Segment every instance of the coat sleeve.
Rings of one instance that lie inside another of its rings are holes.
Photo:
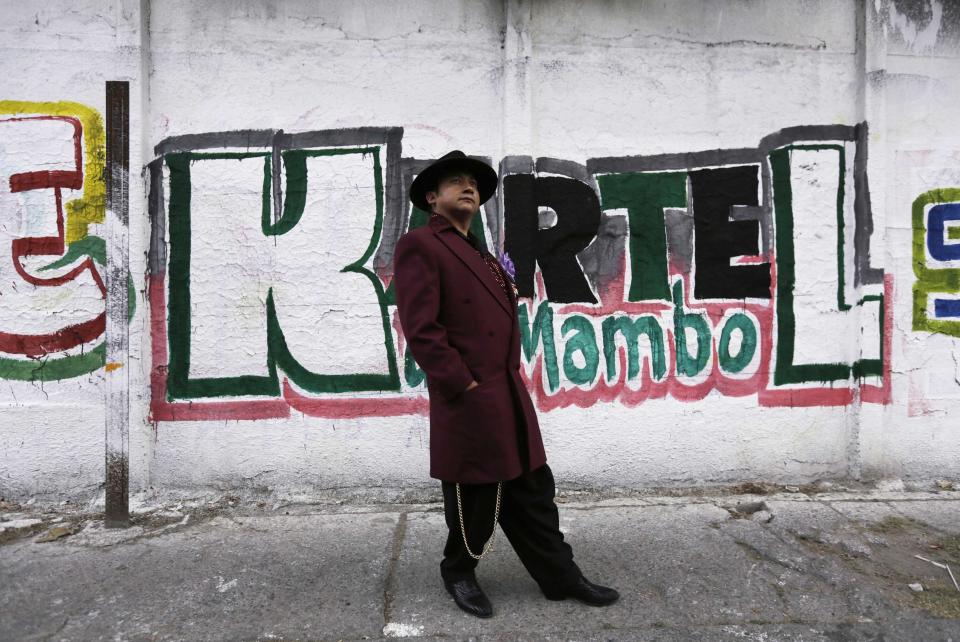
[[[440,297],[438,265],[434,256],[414,235],[406,234],[397,242],[394,258],[394,282],[398,315],[408,348],[432,385],[449,401],[464,391],[474,378],[458,351],[449,344],[446,328],[439,322]]]

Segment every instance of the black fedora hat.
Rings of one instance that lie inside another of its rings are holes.
[[[496,191],[498,184],[498,177],[496,171],[485,162],[468,157],[461,150],[455,150],[446,154],[421,171],[411,185],[409,196],[414,205],[423,211],[430,212],[431,208],[426,199],[426,192],[435,190],[440,179],[453,172],[464,172],[473,175],[477,182],[480,204],[486,202]]]

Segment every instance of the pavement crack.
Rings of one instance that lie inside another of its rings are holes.
[[[788,560],[782,560],[752,544],[741,540],[729,534],[727,534],[733,541],[737,545],[760,560],[770,563],[783,568],[787,570],[803,574],[808,571],[801,566],[792,563]]]
[[[396,587],[396,572],[407,526],[407,512],[401,512],[395,529],[391,548],[391,552],[385,582],[383,597],[383,619],[385,628],[391,621],[394,594]]]

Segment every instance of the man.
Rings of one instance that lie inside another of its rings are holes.
[[[454,150],[423,170],[410,187],[410,199],[418,208],[431,213],[429,223],[402,236],[396,247],[394,280],[398,312],[407,346],[426,375],[430,404],[430,475],[442,481],[446,523],[449,530],[441,564],[443,584],[461,609],[479,617],[491,617],[493,608],[475,579],[475,568],[492,543],[497,521],[524,565],[548,599],[561,600],[571,597],[596,607],[611,604],[620,596],[615,590],[590,583],[582,575],[560,531],[553,476],[546,460],[534,406],[519,374],[520,349],[516,294],[510,277],[469,228],[480,206],[494,194],[498,185],[497,173],[489,166]]]

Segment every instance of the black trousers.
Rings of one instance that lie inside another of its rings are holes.
[[[518,478],[503,482],[499,520],[501,528],[526,569],[540,586],[547,589],[569,586],[579,578],[580,570],[574,562],[572,550],[560,531],[558,510],[554,501],[555,483],[551,469],[546,464],[536,470],[526,471]],[[493,531],[497,489],[497,483],[485,484],[460,484],[463,521],[470,550],[478,555]],[[441,576],[448,581],[473,578],[478,561],[469,556],[465,548],[460,524],[455,483],[442,482],[446,523],[448,527],[448,535],[441,563]]]

